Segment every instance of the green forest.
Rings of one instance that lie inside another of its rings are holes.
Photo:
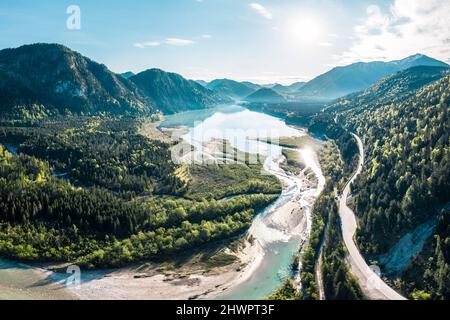
[[[391,103],[383,98],[382,103],[375,96],[370,99],[362,97],[350,101],[355,108],[337,115],[341,123],[349,130],[357,133],[364,141],[367,157],[363,173],[354,184],[353,191],[356,196],[355,211],[359,216],[360,227],[357,238],[359,246],[369,259],[375,259],[386,252],[405,234],[421,224],[436,216],[440,221],[434,235],[403,278],[404,282],[400,286],[410,298],[415,291],[417,298],[420,291],[425,296],[435,299],[446,299],[450,297],[447,290],[450,277],[449,265],[450,259],[449,251],[450,247],[448,225],[448,203],[450,199],[450,131],[449,108],[450,96],[449,75],[440,80],[420,89],[403,101]],[[416,267],[422,265],[422,270]],[[410,277],[414,272],[416,277]]]
[[[244,234],[256,214],[278,198],[283,188],[275,177],[261,174],[262,164],[176,165],[171,160],[171,150],[179,142],[143,136],[140,129],[147,120],[138,115],[108,115],[99,113],[94,116],[73,115],[59,116],[36,105],[29,109],[17,109],[17,116],[0,118],[0,256],[19,261],[73,263],[89,269],[118,267],[137,262],[156,260],[217,241],[230,241]],[[299,104],[248,105],[253,109],[284,117],[288,123],[306,127],[311,134],[326,141],[320,152],[320,163],[327,182],[312,211],[312,231],[308,242],[297,258],[301,261],[301,291],[297,290],[292,279],[287,279],[269,299],[294,299],[315,300],[319,298],[318,267],[322,273],[324,295],[329,300],[364,299],[363,293],[349,270],[336,201],[346,182],[355,170],[358,156],[358,146],[351,133],[355,133],[363,139],[366,155],[363,172],[352,186],[353,208],[358,217],[359,227],[356,240],[367,261],[376,263],[404,236],[425,222],[436,219],[437,226],[421,251],[402,274],[388,276],[389,283],[407,297],[419,300],[450,299],[450,122],[449,118],[450,78],[447,68],[415,67],[387,78],[366,90],[337,100],[324,108],[320,103]],[[286,161],[281,167],[292,173],[299,173],[303,168],[288,144],[281,144]]]
[[[75,262],[86,268],[105,268],[122,266],[134,262],[159,258],[214,241],[233,238],[244,233],[250,225],[254,215],[277,198],[281,191],[281,185],[275,177],[260,175],[262,165],[237,165],[232,172],[223,172],[216,166],[186,168],[173,164],[170,160],[171,144],[149,139],[138,134],[141,119],[126,117],[71,117],[63,119],[53,118],[23,124],[4,121],[0,130],[0,256],[22,261]]]

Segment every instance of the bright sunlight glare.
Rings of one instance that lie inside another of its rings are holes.
[[[316,41],[319,39],[321,32],[321,26],[319,22],[315,19],[311,17],[298,17],[300,18],[293,19],[290,23],[289,28],[293,41],[300,43],[311,43]]]

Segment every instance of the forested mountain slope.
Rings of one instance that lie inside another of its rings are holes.
[[[212,91],[204,87],[195,81],[187,80],[178,74],[165,72],[159,69],[149,69],[129,78],[133,82],[150,98],[156,103],[158,109],[162,110],[165,114],[169,114],[196,109],[202,109],[224,103],[231,102],[231,99]]]
[[[299,96],[331,99],[335,99],[352,93],[361,91],[373,85],[378,81],[390,75],[399,71],[408,69],[417,66],[430,66],[449,67],[447,64],[421,54],[417,54],[398,61],[382,62],[379,61],[366,63],[355,63],[347,66],[337,67],[324,74],[317,77],[306,84],[298,91]]]
[[[355,107],[337,118],[349,129],[357,133],[364,141],[368,159],[363,173],[354,185],[355,203],[355,211],[359,216],[358,243],[363,252],[370,256],[375,256],[386,253],[402,236],[411,231],[420,224],[440,214],[441,223],[436,233],[441,236],[429,239],[434,250],[429,250],[429,256],[440,262],[428,267],[433,271],[439,271],[439,280],[422,286],[431,292],[433,298],[449,297],[447,292],[441,292],[443,287],[448,288],[450,276],[449,267],[450,262],[448,228],[443,221],[448,221],[448,213],[440,211],[450,200],[450,122],[449,113],[450,91],[450,76],[446,75],[441,79],[417,91],[407,94],[408,99],[386,98],[385,82],[371,89],[368,100],[363,94],[346,103]],[[410,87],[408,77],[401,81],[394,76],[394,86],[388,91],[395,95],[397,91],[396,86],[401,86],[406,82],[406,88]],[[416,287],[411,284],[408,288],[410,294]],[[415,73],[412,69],[408,74]]]
[[[253,84],[245,83],[241,83],[233,80],[225,79],[218,79],[211,82],[207,85],[207,88],[216,92],[222,94],[226,95],[235,99],[240,99],[244,98],[253,93],[257,90]]]
[[[279,103],[286,102],[286,100],[284,96],[272,89],[268,88],[262,88],[245,98],[246,102],[259,103]]]
[[[97,63],[61,45],[55,44],[32,44],[13,49],[0,50],[0,111],[3,117],[7,114],[22,119],[58,114],[96,114],[102,112],[114,114],[119,114],[157,111],[154,103],[147,97],[130,81],[108,70],[106,66]]]
[[[350,114],[357,111],[372,110],[390,104],[399,103],[414,95],[417,90],[426,85],[440,79],[445,75],[450,73],[450,68],[442,67],[418,66],[402,71],[396,73],[379,81],[373,86],[364,91],[359,92],[339,99],[330,106],[326,108],[326,112],[337,112],[341,116],[346,114],[343,111],[349,110]]]

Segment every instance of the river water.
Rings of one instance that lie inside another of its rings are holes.
[[[306,219],[309,215],[313,202],[322,190],[325,180],[312,150],[298,150],[306,164],[316,176],[319,182],[317,187],[305,189],[303,180],[286,174],[279,166],[282,150],[279,146],[258,141],[258,138],[269,138],[300,136],[306,135],[305,131],[287,126],[283,120],[261,113],[253,112],[239,106],[228,106],[211,110],[193,111],[169,117],[163,123],[162,127],[172,127],[185,126],[189,128],[189,132],[183,136],[185,140],[207,155],[208,151],[203,145],[212,139],[227,139],[233,147],[243,152],[258,153],[265,156],[264,172],[276,175],[283,183],[285,187],[282,194],[276,202],[261,212],[255,219],[249,231],[262,246],[264,251],[264,259],[252,276],[242,283],[223,294],[222,299],[259,299],[264,298],[275,290],[286,276],[291,275],[291,265],[293,257],[310,233],[310,219]],[[41,274],[23,265],[0,260],[0,299],[64,299],[71,298],[70,294],[62,290],[56,283],[64,280],[50,274],[43,282]],[[277,226],[273,222],[282,207],[293,200],[303,209],[305,220],[300,231],[294,234],[290,232],[283,226]]]
[[[265,157],[264,172],[277,176],[285,186],[282,194],[276,202],[261,212],[254,220],[249,232],[261,245],[264,251],[263,261],[249,279],[226,292],[218,298],[235,300],[248,299],[261,299],[266,297],[279,287],[285,277],[292,275],[292,258],[299,250],[302,244],[308,238],[311,226],[310,213],[313,203],[323,189],[325,181],[313,151],[309,149],[298,150],[299,154],[303,161],[317,177],[318,185],[314,188],[305,188],[305,181],[297,177],[290,176],[280,168],[279,163],[282,156],[282,148],[277,145],[263,142],[267,138],[274,140],[281,137],[303,136],[307,134],[305,131],[287,126],[283,120],[262,113],[254,112],[239,106],[230,106],[214,110],[214,114],[209,114],[204,118],[200,117],[200,121],[196,121],[195,111],[169,117],[163,126],[184,125],[190,128],[188,133],[183,136],[184,140],[195,147],[197,151],[203,155],[202,159],[209,159],[214,158],[213,153],[208,151],[207,143],[214,139],[230,141],[231,146],[240,151],[255,154],[260,154]],[[302,208],[304,216],[303,224],[294,230],[288,230],[284,224],[278,225],[273,223],[284,206],[290,201],[295,201]],[[199,160],[198,156],[192,156],[192,160]]]

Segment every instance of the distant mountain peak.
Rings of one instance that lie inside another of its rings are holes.
[[[228,79],[216,79],[207,84],[207,88],[216,92],[222,94],[226,95],[235,99],[241,99],[246,97],[257,90],[259,87],[254,86],[249,83],[243,83]]]
[[[130,71],[127,72],[121,73],[120,75],[125,78],[128,79],[135,75],[136,74]]]
[[[247,97],[245,100],[249,102],[260,103],[277,103],[286,102],[286,98],[272,88],[262,88]]]
[[[400,60],[385,62],[380,61],[368,62],[360,62],[345,66],[336,67],[328,72],[317,77],[309,82],[300,89],[298,95],[304,97],[317,97],[332,100],[353,93],[367,89],[378,81],[395,73],[404,70],[417,66],[426,66],[449,67],[449,65],[441,61],[434,59],[422,54],[416,54]]]
[[[351,94],[335,101],[325,109],[329,112],[356,110],[365,110],[370,107],[372,109],[378,108],[389,104],[401,102],[410,97],[419,89],[450,74],[450,68],[434,66],[417,66],[397,72],[388,77],[384,78],[366,90]]]

